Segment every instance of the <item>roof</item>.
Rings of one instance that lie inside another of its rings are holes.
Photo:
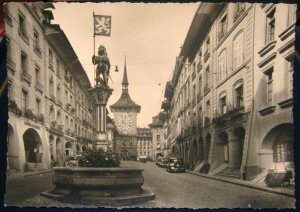
[[[159,115],[155,116],[152,118],[152,123],[151,123],[148,125],[150,128],[155,127],[163,127],[164,122],[159,117]]]
[[[123,80],[122,85],[125,85],[125,87],[123,87],[122,93],[118,101],[112,105],[110,107],[111,110],[120,110],[124,109],[127,110],[127,109],[131,110],[135,110],[136,112],[140,112],[141,106],[135,103],[130,97],[127,86],[129,84],[127,75],[126,60],[125,58],[124,72],[123,76]]]
[[[134,109],[140,112],[141,106],[137,104],[131,99],[129,95],[128,90],[123,90],[121,96],[118,101],[114,104],[110,106],[111,110],[118,109]]]

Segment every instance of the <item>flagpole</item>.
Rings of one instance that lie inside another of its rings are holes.
[[[95,14],[93,10],[93,14],[94,28],[93,38],[94,46],[94,57],[96,53],[95,52],[95,16],[94,18]],[[95,65],[93,62],[94,66],[94,87],[96,84],[96,76]]]

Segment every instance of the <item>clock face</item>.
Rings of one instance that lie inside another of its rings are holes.
[[[122,130],[123,133],[127,134],[129,129],[131,129],[133,125],[133,121],[131,116],[126,114],[122,115],[120,115],[120,116],[117,123],[119,129]]]

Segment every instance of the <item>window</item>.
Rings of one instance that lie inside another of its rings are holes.
[[[218,37],[219,35],[219,41],[227,32],[227,27],[228,23],[226,22],[228,22],[227,17],[227,13],[225,13],[222,17],[220,21],[219,28],[219,33]]]
[[[293,97],[293,72],[294,68],[293,63],[293,59],[292,59],[288,61],[288,83],[289,89],[288,87],[289,91],[289,97]]]
[[[235,94],[235,104],[236,108],[239,108],[243,106],[243,84],[238,85],[234,90]]]
[[[65,125],[67,129],[69,127],[69,123],[68,116],[66,116],[65,119]]]
[[[267,80],[267,104],[270,105],[272,104],[273,100],[273,67],[271,68],[265,72],[265,73]]]
[[[160,135],[157,135],[157,140],[159,143],[160,139]]]
[[[205,89],[204,87],[205,90],[209,88],[210,84],[209,86],[209,77],[210,73],[209,66],[208,66],[205,71],[205,84],[204,85]]]
[[[35,74],[36,84],[39,84],[40,80],[40,67],[36,65],[35,68]]]
[[[227,113],[226,97],[227,96],[222,96],[224,97],[220,98],[220,103],[221,115],[223,115]]]
[[[274,40],[275,36],[275,7],[271,12],[267,14],[267,32],[266,43],[268,43]]]
[[[40,114],[41,113],[40,108],[40,101],[41,103],[40,99],[36,99],[36,114]]]
[[[210,103],[209,99],[206,103],[206,115],[209,119],[210,117]]]
[[[50,96],[51,94],[54,98],[54,88],[53,77],[51,74],[49,81],[49,88]]]
[[[205,42],[204,46],[204,50],[205,54],[204,52],[204,58],[205,56],[205,55],[209,53],[210,49],[210,38],[208,37]]]
[[[60,63],[58,59],[56,61],[56,68],[57,76],[60,77]]]
[[[19,14],[19,30],[23,35],[23,33],[26,34],[26,27],[25,22],[26,24],[25,19],[25,17],[21,14]]]
[[[273,160],[275,163],[282,162],[293,162],[293,143],[290,141],[292,140],[280,140],[280,141],[275,143],[273,147]]]
[[[202,74],[200,74],[199,77],[199,83],[198,87],[199,91],[199,96],[202,96]]]
[[[21,73],[26,74],[28,74],[27,65],[28,61],[27,60],[27,56],[22,50],[21,53]]]
[[[193,88],[193,101],[195,101],[196,97],[196,85],[194,83]]]
[[[218,73],[218,80],[219,82],[227,77],[227,68],[226,53],[226,49],[225,49],[220,53],[219,57],[218,62],[219,75]]]
[[[34,29],[34,39],[33,37],[34,41],[34,50],[38,52],[40,55],[41,53],[40,46],[39,42],[40,44],[40,36],[38,32]]]
[[[27,108],[27,96],[28,92],[24,90],[22,90],[22,98],[21,107],[24,112]]]
[[[237,21],[238,19],[245,10],[245,5],[246,7],[245,3],[235,3],[234,6],[234,16],[233,18],[235,23],[236,19]]]
[[[243,32],[241,32],[234,38],[233,45],[233,69],[235,69],[239,67],[243,63],[244,59],[244,54],[243,37]]]
[[[52,71],[53,69],[53,54],[52,50],[49,49],[49,67]]]

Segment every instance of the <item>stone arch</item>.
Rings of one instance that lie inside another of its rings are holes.
[[[293,167],[294,165],[293,161],[294,157],[293,148],[293,124],[289,123],[284,123],[286,124],[281,124],[274,127],[266,134],[261,145],[260,163],[263,169],[264,168],[268,168],[273,165],[278,163],[283,164],[281,163],[285,163],[285,165],[289,167]]]
[[[16,139],[16,135],[14,130],[12,126],[9,123],[8,125],[8,144],[7,161],[8,162],[7,167],[9,169],[15,169],[19,170],[19,144]]]
[[[237,167],[241,167],[240,166],[242,162],[243,151],[245,136],[245,129],[242,127],[238,127],[234,129],[233,133],[233,137],[231,145],[231,149],[232,153],[231,154],[231,164]]]
[[[70,156],[73,155],[73,147],[72,149],[73,146],[71,142],[69,141],[68,140],[65,144],[65,154],[66,156]]]
[[[219,154],[220,162],[223,161],[223,162],[228,163],[229,161],[229,149],[228,140],[228,136],[227,132],[223,131],[224,132],[220,132],[217,136],[217,140],[216,145],[217,154],[218,156]]]
[[[192,164],[192,165],[196,164],[197,160],[197,141],[195,138],[191,143],[189,150],[189,160]]]
[[[41,163],[42,161],[42,155],[43,151],[41,139],[38,133],[35,129],[31,128],[30,128],[26,130],[23,135],[24,148],[25,152],[25,156],[26,162],[31,163]]]
[[[81,152],[81,149],[79,145],[77,143],[76,148],[76,150],[77,154]]]

